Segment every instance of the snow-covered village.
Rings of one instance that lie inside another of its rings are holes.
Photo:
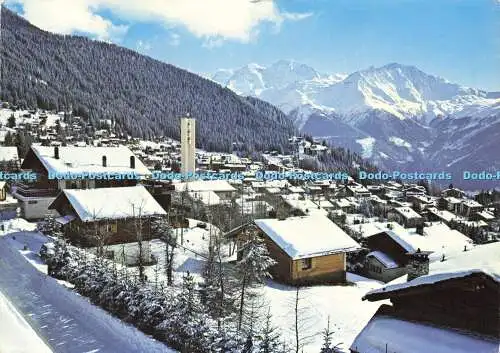
[[[452,0],[307,1],[297,0],[80,0],[76,1],[0,0],[0,353],[500,353],[500,97],[497,29],[500,10],[498,0]]]
[[[388,182],[362,186],[350,176],[344,180],[257,179],[259,171],[312,173],[297,166],[331,151],[320,143],[297,136],[290,137],[291,155],[268,150],[255,160],[238,152],[218,153],[196,149],[196,118],[180,118],[181,141],[165,138],[146,140],[116,134],[112,121],[102,121],[102,128],[89,135],[85,121],[72,113],[20,109],[4,102],[0,114],[2,137],[1,157],[5,175],[37,174],[34,180],[7,179],[2,184],[0,253],[1,345],[11,353],[29,344],[30,352],[356,352],[420,352],[423,345],[435,352],[497,352],[500,266],[499,193],[495,191],[471,195],[451,185],[442,189],[425,183]],[[59,179],[49,178],[56,173],[124,173],[134,171],[138,177],[133,180],[102,180],[86,178]],[[153,177],[159,171],[228,176],[217,180],[163,180]],[[237,171],[242,177],[230,177]]]

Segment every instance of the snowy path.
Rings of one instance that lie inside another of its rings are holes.
[[[30,352],[45,353],[52,353],[52,350],[41,340],[22,316],[0,291],[0,351],[8,353],[24,353],[30,351]]]
[[[175,352],[164,345],[148,337],[139,331],[91,304],[84,298],[61,285],[54,279],[40,272],[34,267],[15,249],[15,241],[6,237],[0,237],[0,290],[24,317],[38,334],[52,349],[56,353],[108,353],[166,352],[171,353]],[[0,351],[4,352],[4,348],[0,341]],[[33,349],[28,349],[29,352],[38,352]],[[30,233],[22,235],[29,238]]]

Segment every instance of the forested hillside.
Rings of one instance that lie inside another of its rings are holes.
[[[229,90],[199,76],[115,45],[91,40],[85,37],[56,35],[38,29],[6,8],[1,9],[1,99],[21,106],[53,110],[73,109],[75,114],[88,118],[95,126],[99,119],[114,119],[120,131],[144,138],[162,135],[178,138],[180,131],[178,118],[188,113],[197,119],[198,147],[213,150],[230,150],[232,142],[240,142],[249,150],[273,149],[286,145],[287,138],[295,132],[293,125],[281,111],[268,103],[256,99],[241,97]]]

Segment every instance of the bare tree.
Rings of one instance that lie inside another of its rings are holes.
[[[312,338],[318,334],[316,333],[312,333],[313,327],[312,322],[313,318],[312,313],[313,309],[309,306],[304,304],[305,300],[300,286],[297,286],[294,299],[293,306],[293,310],[294,320],[293,324],[294,344],[294,351],[298,353],[308,344],[310,343]]]
[[[105,257],[105,247],[114,233],[111,226],[111,219],[99,217],[101,212],[94,209],[90,220],[86,222],[83,226],[83,232],[81,233],[86,240],[91,244],[95,244],[97,248],[96,255],[99,257]]]

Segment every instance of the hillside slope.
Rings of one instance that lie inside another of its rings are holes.
[[[178,138],[180,132],[178,118],[188,113],[197,119],[198,147],[213,150],[229,150],[233,141],[243,143],[250,150],[264,150],[286,145],[287,138],[296,131],[283,112],[268,103],[239,96],[233,92],[211,81],[186,71],[139,54],[131,50],[82,37],[56,35],[40,30],[2,6],[1,15],[1,99],[12,102],[17,105],[47,109],[73,109],[76,114],[90,119],[95,125],[98,119],[114,119],[121,131],[140,137],[163,135]]]

